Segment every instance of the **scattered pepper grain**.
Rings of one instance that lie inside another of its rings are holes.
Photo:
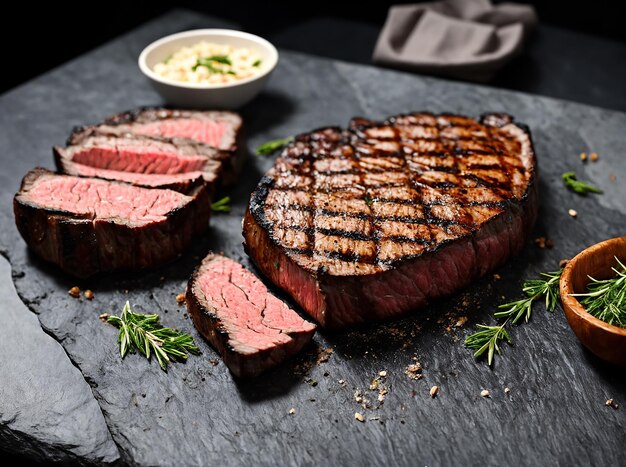
[[[580,152],[580,157],[581,161],[585,162],[586,161],[588,156],[587,157],[587,153],[583,152],[581,154]]]
[[[94,293],[90,289],[86,289],[84,293],[84,297],[88,300],[92,300],[94,297]]]
[[[80,288],[77,286],[73,286],[68,290],[68,294],[74,298],[79,298],[80,296]]]
[[[592,162],[596,162],[599,158],[598,154],[594,152],[592,152],[589,157]]]

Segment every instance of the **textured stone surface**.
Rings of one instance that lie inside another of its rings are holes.
[[[119,458],[119,453],[110,435],[99,407],[81,373],[74,367],[61,346],[51,337],[43,332],[36,317],[29,311],[19,298],[12,284],[10,264],[0,256],[0,302],[2,306],[0,313],[0,347],[2,355],[0,387],[0,445],[5,449],[32,459],[66,462],[97,463],[112,462]]]
[[[244,464],[278,465],[328,463],[359,463],[401,465],[570,464],[616,465],[622,462],[621,447],[626,441],[626,379],[624,372],[603,364],[581,347],[560,311],[550,315],[538,304],[531,324],[511,329],[515,347],[507,347],[493,369],[474,361],[461,342],[477,322],[488,322],[496,304],[520,296],[519,280],[557,267],[558,261],[597,241],[622,234],[626,215],[626,134],[626,115],[571,103],[336,62],[284,52],[266,91],[243,111],[251,148],[264,141],[329,124],[345,124],[354,114],[375,118],[412,110],[448,111],[474,115],[488,111],[506,111],[529,125],[534,135],[541,173],[541,213],[535,234],[554,239],[554,249],[541,251],[529,241],[525,253],[499,270],[502,280],[483,279],[456,296],[438,302],[401,321],[337,334],[318,334],[307,356],[248,383],[235,382],[223,364],[211,365],[216,353],[199,337],[174,297],[183,290],[192,268],[211,247],[249,265],[241,246],[240,222],[251,190],[273,159],[250,156],[240,184],[230,192],[234,205],[231,214],[215,216],[208,236],[177,262],[146,274],[102,277],[80,282],[29,255],[14,227],[10,203],[22,175],[34,165],[53,166],[49,146],[62,142],[73,125],[96,121],[111,113],[160,101],[136,69],[135,58],[145,43],[167,33],[216,24],[182,12],[153,23],[0,98],[0,137],[5,165],[0,177],[0,244],[12,261],[15,284],[23,300],[36,312],[43,328],[58,340],[88,380],[124,459],[141,464]],[[165,372],[134,354],[121,363],[115,344],[117,330],[97,320],[100,312],[118,312],[127,298],[139,311],[161,313],[164,323],[193,333],[204,353]],[[605,195],[580,198],[564,189],[559,175],[569,168],[605,189]],[[377,393],[367,388],[380,370],[386,370],[389,392],[381,408],[364,409],[354,399],[358,389],[377,406]],[[403,374],[415,354],[424,366],[424,378],[415,382]],[[94,301],[70,298],[65,291],[74,284],[95,291]],[[577,156],[582,151],[600,153],[600,162],[582,165]],[[335,350],[327,362],[316,364],[316,352],[329,346]],[[604,405],[610,396],[623,406],[617,411]],[[432,384],[441,387],[436,399],[428,395]],[[453,326],[464,315],[470,319],[462,328]],[[364,424],[354,420],[357,410],[367,418]],[[567,215],[569,207],[580,212],[576,220]],[[490,389],[492,398],[480,397],[481,389]],[[616,174],[618,182],[610,183],[608,174]]]

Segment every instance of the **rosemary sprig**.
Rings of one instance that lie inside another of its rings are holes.
[[[265,143],[261,145],[256,148],[256,153],[259,155],[270,155],[288,144],[294,140],[294,136],[290,136],[285,138],[273,140]]]
[[[559,282],[562,270],[541,274],[544,278],[527,280],[523,282],[522,291],[526,294],[526,298],[497,306],[502,310],[493,314],[496,319],[506,319],[500,326],[494,326],[478,325],[479,331],[468,336],[464,342],[467,347],[475,351],[474,355],[477,359],[487,352],[488,360],[488,366],[492,364],[495,353],[500,353],[499,343],[504,340],[511,345],[512,341],[506,329],[508,323],[517,324],[523,317],[525,322],[529,322],[532,312],[532,303],[544,295],[547,311],[553,312],[559,300]]]
[[[616,256],[615,259],[620,269],[612,268],[617,276],[603,280],[599,280],[589,277],[590,281],[587,287],[588,293],[574,294],[571,295],[584,298],[579,302],[585,307],[586,311],[601,320],[609,324],[626,328],[626,267]]]
[[[122,360],[129,352],[133,353],[137,350],[149,360],[153,353],[163,371],[167,371],[168,362],[175,360],[184,361],[188,358],[188,353],[199,354],[199,348],[195,345],[192,337],[184,332],[161,326],[159,315],[133,313],[127,300],[120,317],[113,315],[107,317],[107,322],[120,329],[118,340],[120,348],[120,353]]]
[[[220,212],[229,213],[231,209],[229,204],[231,200],[229,196],[226,196],[215,202],[211,204],[211,210],[214,212]]]
[[[567,172],[562,175],[562,178],[567,188],[568,188],[578,194],[585,196],[589,193],[602,193],[601,189],[585,182],[577,180],[577,177],[574,172]]]

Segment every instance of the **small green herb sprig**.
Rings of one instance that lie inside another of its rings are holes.
[[[545,297],[546,310],[553,312],[559,302],[559,282],[562,270],[541,274],[542,278],[524,281],[522,290],[525,294],[526,298],[498,306],[502,310],[493,314],[497,320],[504,320],[503,324],[494,326],[478,325],[479,331],[467,337],[464,344],[474,351],[474,355],[477,359],[486,353],[488,365],[492,365],[495,353],[500,353],[500,345],[502,341],[513,343],[506,328],[510,324],[516,324],[523,319],[528,322],[532,313],[532,304],[541,297]]]
[[[589,277],[590,281],[587,287],[588,293],[574,294],[571,295],[584,298],[579,302],[585,307],[586,311],[595,317],[609,324],[626,328],[626,267],[616,256],[615,258],[619,269],[613,267],[612,269],[616,275],[611,278],[603,280],[599,280]]]
[[[235,75],[236,73],[231,70],[226,70],[215,66],[216,62],[223,65],[232,66],[232,63],[229,57],[225,55],[213,55],[215,56],[205,57],[199,58],[196,62],[196,64],[192,66],[192,71],[196,71],[200,67],[206,67],[209,72],[215,74],[230,74]]]
[[[270,155],[282,148],[294,140],[293,135],[288,137],[269,141],[261,145],[256,148],[256,153],[259,155]]]
[[[571,190],[580,195],[585,196],[589,193],[602,193],[602,190],[597,187],[582,181],[578,181],[576,174],[573,172],[567,172],[562,175],[563,181],[567,188]]]
[[[120,316],[106,315],[106,321],[120,329],[118,340],[122,359],[129,353],[138,351],[148,359],[154,354],[162,370],[166,371],[170,361],[187,361],[188,353],[195,354],[200,354],[199,348],[195,345],[192,337],[184,332],[162,326],[158,314],[141,314],[133,312],[127,300]]]
[[[230,204],[231,200],[229,196],[226,196],[215,202],[211,204],[211,211],[216,212],[229,213],[231,209]]]

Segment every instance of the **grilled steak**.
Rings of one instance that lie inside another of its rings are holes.
[[[219,150],[215,155],[223,164],[222,185],[233,185],[242,166],[245,153],[244,149],[241,117],[237,113],[220,111],[203,111],[173,110],[161,108],[145,108],[140,110],[126,112],[112,116],[99,125],[77,128],[68,140],[68,144],[74,144],[86,134],[91,135],[95,133],[121,136],[131,134],[162,138],[174,138],[181,142],[185,140],[206,145]]]
[[[425,305],[431,300],[456,291],[505,262],[511,255],[519,252],[536,217],[537,209],[535,156],[529,132],[506,115],[487,114],[479,121],[459,116],[418,113],[393,117],[383,124],[355,118],[347,130],[328,128],[301,135],[287,147],[254,191],[243,224],[246,251],[262,271],[277,285],[288,292],[321,325],[328,328],[338,328],[373,320],[387,319]]]
[[[217,155],[219,151],[202,144],[193,143],[188,140],[157,140],[149,137],[132,135],[116,136],[100,134],[85,131],[81,134],[75,133],[72,139],[74,144],[65,148],[53,147],[56,163],[59,170],[69,175],[92,176],[112,180],[119,180],[147,187],[171,188],[182,192],[186,192],[198,185],[198,178],[203,178],[207,184],[211,194],[215,191],[222,165]]]
[[[14,198],[14,211],[17,228],[29,247],[38,255],[69,273],[79,277],[86,277],[102,271],[110,271],[120,269],[138,269],[156,266],[173,259],[191,244],[192,238],[207,229],[210,214],[208,196],[204,184],[197,186],[188,196],[171,190],[141,188],[124,183],[56,174],[38,167],[24,177],[20,190]]]
[[[252,377],[276,365],[297,353],[311,340],[316,326],[304,320],[283,302],[271,294],[259,279],[236,262],[221,255],[209,254],[193,274],[187,288],[187,306],[197,329],[218,350],[231,372],[238,377]]]

